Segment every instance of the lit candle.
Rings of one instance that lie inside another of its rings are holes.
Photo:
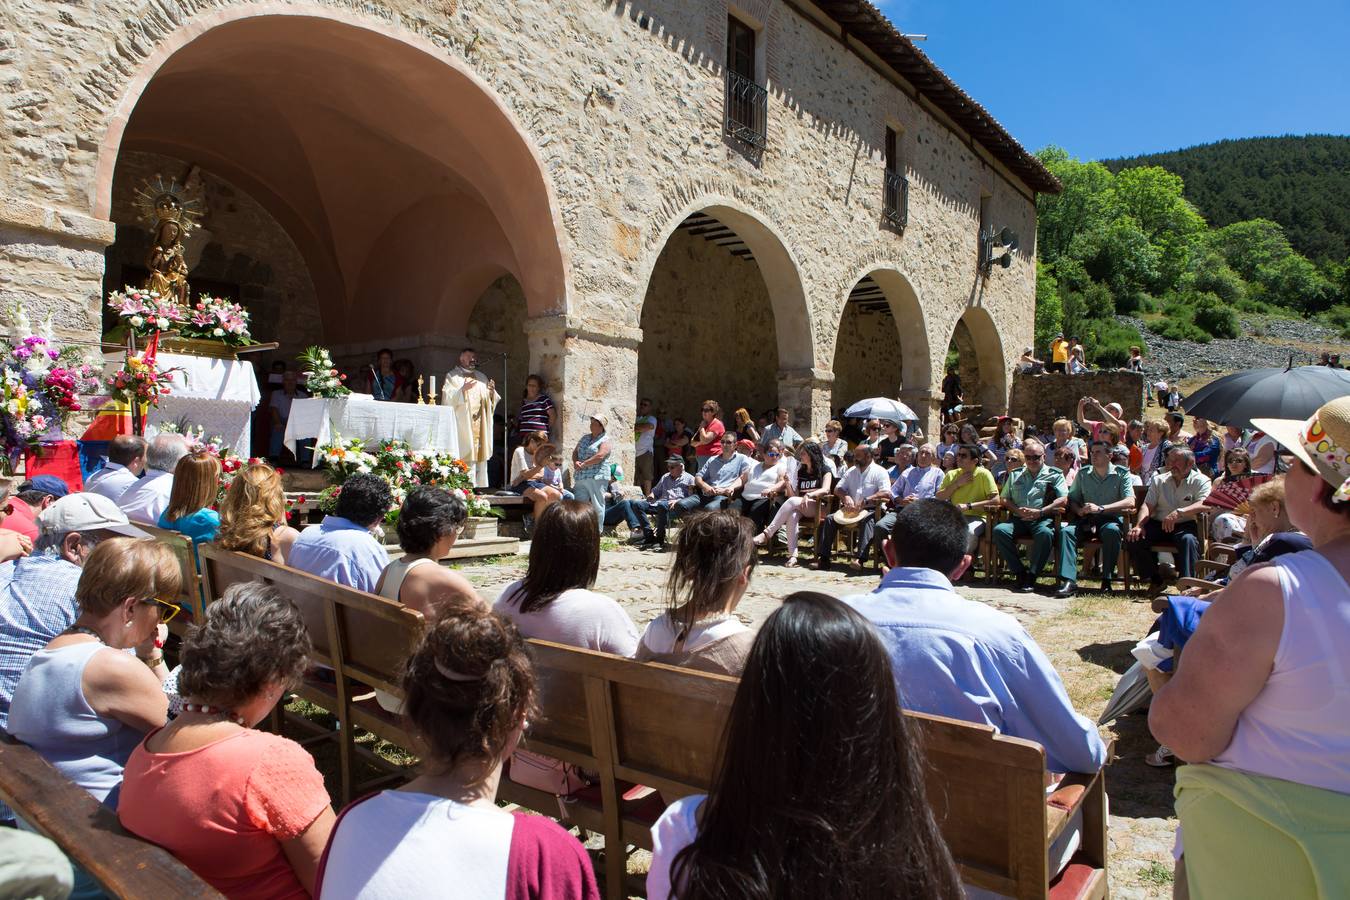
[[[429,381],[429,403],[434,404],[437,402],[436,384],[436,377],[432,374]]]

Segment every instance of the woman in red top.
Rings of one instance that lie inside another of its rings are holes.
[[[696,456],[705,459],[720,454],[720,438],[725,432],[725,427],[720,418],[721,408],[716,400],[708,400],[703,403],[701,410],[702,420],[693,440]]]
[[[276,589],[257,581],[233,585],[207,612],[203,625],[190,631],[183,644],[177,690],[183,699],[182,713],[169,724],[148,734],[126,763],[118,814],[124,828],[168,850],[230,900],[304,900],[313,893],[319,859],[335,820],[323,780],[307,750],[285,737],[253,730],[305,669],[312,644],[297,608]]]

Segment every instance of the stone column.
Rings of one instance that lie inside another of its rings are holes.
[[[939,436],[942,392],[929,388],[901,389],[899,399],[912,409],[919,418],[919,424],[924,429],[925,438],[936,443]]]
[[[832,414],[830,404],[834,375],[830,370],[812,368],[808,369],[783,369],[778,371],[779,391],[779,405],[791,411],[793,426],[802,435],[808,437],[820,433]]]
[[[580,438],[588,432],[590,417],[600,411],[608,416],[612,460],[620,463],[628,484],[633,478],[634,454],[633,430],[636,413],[638,354],[642,333],[640,329],[563,314],[531,318],[524,324],[529,343],[531,371],[544,375],[550,393],[559,408],[560,434],[551,436],[568,462]]]
[[[15,304],[20,302],[35,329],[50,315],[57,338],[97,341],[102,333],[103,280],[105,267],[104,249],[113,242],[116,227],[112,222],[60,211],[18,200],[0,198],[0,319],[9,324]]]

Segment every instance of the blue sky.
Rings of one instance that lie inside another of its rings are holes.
[[[1287,0],[1283,4],[1248,0],[1133,0],[1124,3],[1101,0],[1036,0],[1018,3],[993,3],[974,0],[873,0],[905,33],[928,33],[920,47],[1031,151],[1054,142],[1080,158],[1093,159],[1169,150],[1222,139],[1265,135],[1317,133],[1350,134],[1350,58],[1345,41],[1350,24],[1350,0]]]

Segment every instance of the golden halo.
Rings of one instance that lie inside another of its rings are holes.
[[[184,235],[199,227],[198,221],[205,213],[205,204],[200,194],[172,179],[167,180],[161,175],[156,175],[152,178],[148,178],[136,189],[134,204],[142,221],[150,228],[154,228],[162,221],[174,221],[182,227]]]

